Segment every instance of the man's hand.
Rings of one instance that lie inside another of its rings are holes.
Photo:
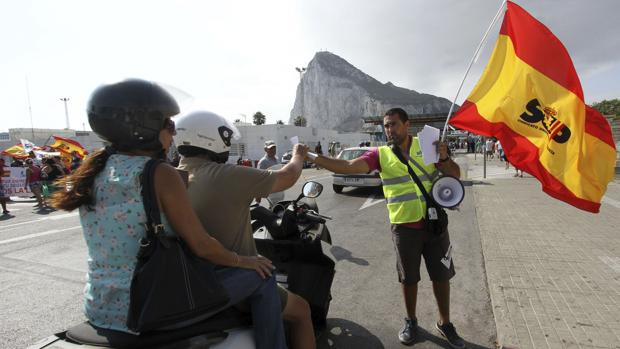
[[[293,150],[293,156],[299,155],[300,156],[305,159],[309,150],[308,146],[304,144],[298,143],[294,145]]]
[[[439,155],[439,160],[445,160],[449,157],[448,146],[446,142],[438,141],[436,141],[432,144],[436,145],[436,148]]]

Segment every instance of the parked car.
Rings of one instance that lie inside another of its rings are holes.
[[[348,186],[353,187],[376,187],[381,186],[381,180],[379,175],[379,171],[375,170],[369,173],[351,174],[333,174],[333,190],[337,193],[341,193],[344,187]],[[352,160],[364,154],[364,153],[373,148],[367,147],[353,147],[342,150],[336,158],[344,160]]]
[[[282,155],[280,163],[282,164],[286,164],[291,161],[292,155],[292,150],[289,150]],[[304,165],[303,166],[304,168],[308,168],[311,167],[311,163],[307,161],[304,161]]]

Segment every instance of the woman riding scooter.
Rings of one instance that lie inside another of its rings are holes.
[[[129,306],[130,286],[141,239],[145,236],[144,224],[146,220],[141,192],[140,176],[149,158],[162,158],[170,146],[175,130],[174,122],[169,118],[179,113],[179,107],[171,95],[155,83],[134,79],[99,87],[92,93],[87,107],[90,126],[94,132],[111,145],[92,154],[76,171],[58,182],[67,189],[56,191],[51,202],[57,208],[69,211],[79,209],[81,222],[89,253],[87,282],[85,290],[85,313],[90,323],[96,327],[131,333],[126,324]],[[154,174],[155,190],[162,214],[162,222],[168,232],[184,240],[194,254],[226,268],[219,268],[216,275],[230,298],[229,306],[246,299],[251,304],[253,324],[261,324],[254,329],[256,348],[286,348],[280,312],[280,303],[275,280],[271,273],[273,267],[271,261],[261,256],[241,256],[226,249],[206,232],[192,209],[182,179],[173,167],[160,163]]]

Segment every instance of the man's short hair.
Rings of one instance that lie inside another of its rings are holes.
[[[404,123],[408,121],[409,119],[409,117],[407,113],[404,109],[400,108],[392,108],[387,111],[384,116],[389,116],[398,115],[402,123]]]
[[[265,141],[265,148],[268,149],[272,147],[276,147],[276,143],[272,140],[269,140]]]

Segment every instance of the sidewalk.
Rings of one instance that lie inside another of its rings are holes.
[[[599,214],[590,214],[543,194],[539,181],[525,173],[524,178],[514,178],[514,167],[506,172],[503,161],[493,160],[487,162],[487,179],[482,179],[482,157],[478,155],[475,162],[473,154],[462,154],[459,162],[466,163],[468,179],[472,180],[489,290],[498,333],[498,344],[505,347],[530,348],[620,348],[620,183],[616,180],[610,184]]]

